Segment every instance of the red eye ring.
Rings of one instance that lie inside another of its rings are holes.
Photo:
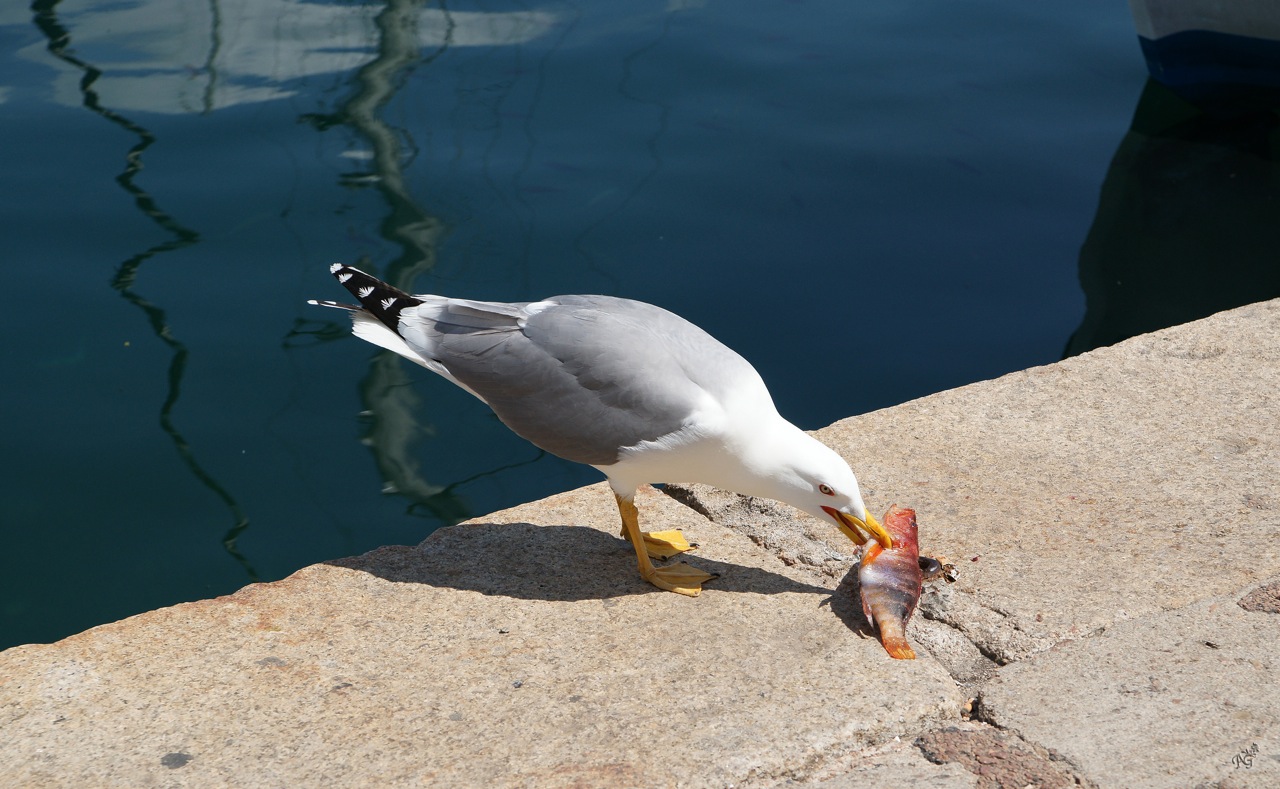
[[[820,493],[829,496],[834,496],[835,494],[834,490],[829,486],[824,483],[820,483],[818,487]]]

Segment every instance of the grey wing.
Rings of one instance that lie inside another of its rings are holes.
[[[562,296],[531,304],[494,304],[445,299],[429,301],[402,317],[401,333],[415,350],[441,364],[449,376],[484,400],[510,429],[540,447],[565,459],[596,465],[616,463],[619,449],[678,431],[711,394],[746,375],[759,380],[751,366],[698,327],[661,308],[639,302],[602,296]]]

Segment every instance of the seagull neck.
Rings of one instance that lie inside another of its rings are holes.
[[[638,485],[647,482],[675,482],[700,483],[745,495],[789,501],[801,483],[794,460],[803,457],[816,441],[775,413],[736,424],[733,429],[721,428],[705,432],[690,430],[624,450],[617,464],[595,466],[607,475],[614,490],[625,497],[633,493]]]
[[[785,501],[794,482],[795,471],[789,460],[803,453],[803,448],[815,440],[775,412],[772,419],[763,419],[746,428],[731,441],[730,453],[738,459],[744,477],[732,489],[742,494]]]

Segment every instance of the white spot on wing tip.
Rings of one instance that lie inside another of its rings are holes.
[[[373,286],[364,286],[366,287],[359,288],[357,292],[357,296],[362,299],[367,297],[373,292],[374,288]]]
[[[341,263],[335,263],[330,266],[329,270],[331,274],[335,274],[345,266]]]
[[[351,279],[354,275],[348,271],[344,273],[340,274],[336,277],[340,283],[344,283]]]

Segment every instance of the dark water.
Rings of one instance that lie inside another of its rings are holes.
[[[507,432],[482,405],[440,379],[349,337],[340,316],[305,305],[307,297],[342,298],[326,266],[357,261],[411,290],[511,301],[579,291],[647,299],[685,315],[749,357],[770,384],[781,411],[805,428],[1062,357],[1065,346],[1091,347],[1081,269],[1102,270],[1147,227],[1123,217],[1093,231],[1111,158],[1133,142],[1128,129],[1146,82],[1143,60],[1124,4],[1091,0],[1045,8],[1011,1],[868,4],[797,2],[387,3],[252,0],[40,2],[0,9],[0,132],[6,299],[0,401],[5,417],[0,494],[0,646],[48,640],[158,606],[230,592],[250,581],[278,579],[309,563],[421,538],[440,525],[599,480],[597,472],[546,456]]]

